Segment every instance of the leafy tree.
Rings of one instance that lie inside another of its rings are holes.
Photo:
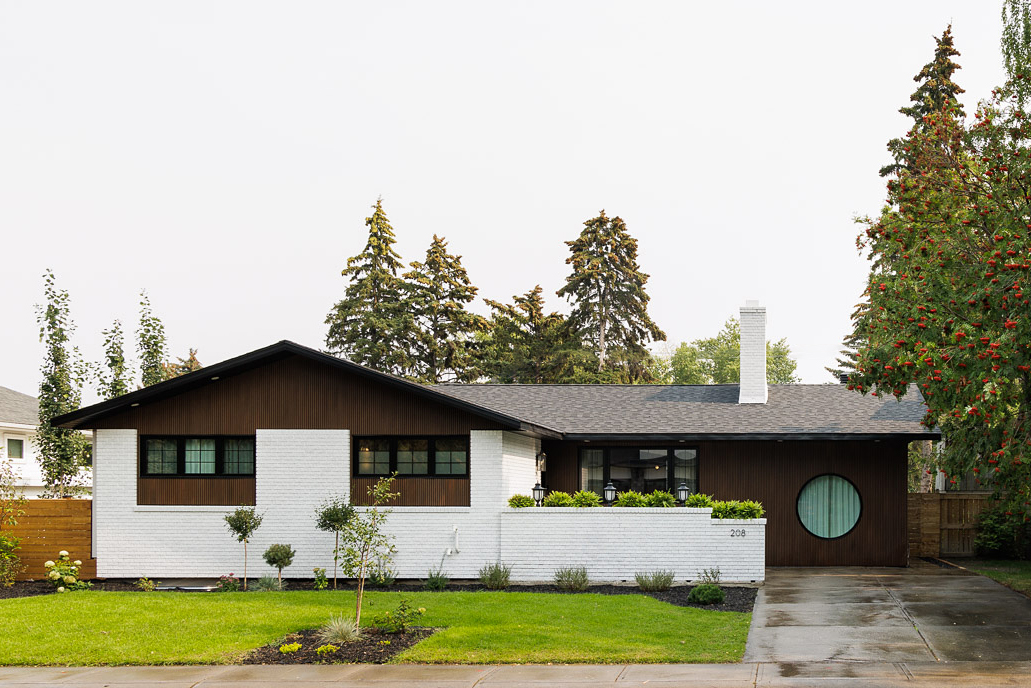
[[[167,342],[164,326],[161,320],[153,314],[149,297],[144,290],[140,295],[140,320],[137,332],[137,349],[140,359],[141,385],[147,387],[160,382],[166,380],[167,350]]]
[[[364,508],[347,521],[345,533],[345,544],[338,549],[345,573],[358,579],[356,602],[355,626],[360,627],[361,612],[365,582],[374,562],[378,562],[380,567],[387,567],[392,559],[395,549],[392,536],[384,531],[385,522],[392,510],[382,508],[384,504],[396,498],[398,493],[389,492],[396,474],[389,477],[379,479],[368,491],[373,505]]]
[[[96,374],[98,385],[98,392],[103,399],[111,399],[129,392],[130,388],[131,371],[126,361],[124,350],[124,335],[120,321],[116,319],[111,328],[102,331],[104,338],[105,361],[103,367],[98,367]]]
[[[291,548],[289,544],[271,544],[264,553],[263,557],[267,565],[277,569],[278,573],[278,586],[281,591],[283,589],[282,576],[282,570],[292,564],[296,551]]]
[[[918,384],[929,407],[924,423],[939,426],[948,440],[938,462],[954,483],[971,470],[981,482],[1006,493],[1009,516],[1031,520],[1029,497],[1031,426],[1031,326],[1026,290],[1031,266],[1031,191],[1029,187],[1031,128],[1009,82],[979,106],[972,125],[961,121],[959,108],[950,102],[910,132],[911,166],[888,183],[888,204],[876,218],[868,220],[858,242],[868,250],[872,268],[864,298],[869,305],[854,321],[855,330],[865,341],[849,384],[864,394],[904,396],[910,384]]]
[[[247,546],[250,539],[262,523],[263,515],[257,515],[255,508],[241,507],[224,516],[224,520],[231,533],[237,537],[238,541],[243,543],[244,549],[244,565],[243,590],[247,591]]]
[[[412,270],[404,275],[411,291],[411,311],[415,318],[418,347],[414,355],[415,377],[423,383],[473,382],[478,376],[474,347],[474,334],[485,329],[486,321],[483,317],[470,313],[465,306],[474,300],[477,290],[470,282],[460,256],[448,254],[446,241],[435,234],[424,261],[411,263]]]
[[[354,516],[355,510],[344,498],[332,498],[320,504],[315,510],[316,528],[325,532],[333,532],[335,536],[334,556],[333,588],[337,589],[337,573],[340,554],[340,534],[345,531],[348,523]]]
[[[374,213],[364,221],[369,229],[367,244],[361,253],[348,259],[347,266],[341,274],[349,280],[343,299],[336,303],[324,321],[329,327],[325,343],[329,351],[371,368],[398,375],[409,375],[413,369],[412,342],[415,338],[415,324],[408,295],[410,290],[397,273],[403,266],[400,257],[393,247],[396,240],[380,198],[374,206]]]
[[[164,364],[164,379],[171,379],[192,372],[199,370],[203,367],[197,358],[197,349],[190,348],[187,358],[177,357],[177,362]]]
[[[36,305],[40,341],[44,343],[46,351],[39,391],[39,423],[36,434],[40,465],[45,484],[42,496],[48,498],[63,498],[82,493],[85,489],[81,482],[81,469],[90,464],[90,445],[87,439],[77,431],[53,426],[50,419],[78,409],[81,401],[81,388],[85,370],[77,349],[69,349],[70,338],[75,329],[69,310],[70,299],[67,291],[58,288],[52,271],[48,269],[44,275],[45,305]]]
[[[649,276],[641,272],[637,260],[638,241],[630,236],[623,221],[618,217],[609,219],[602,210],[598,217],[586,221],[579,238],[566,242],[572,254],[565,262],[574,268],[557,294],[568,298],[573,304],[569,319],[571,325],[597,357],[597,371],[601,372],[607,368],[622,368],[632,379],[642,376],[649,356],[645,344],[650,340],[662,341],[666,336],[649,317],[647,311],[648,297],[644,288]]]
[[[910,96],[911,105],[900,108],[899,112],[911,118],[917,128],[923,127],[924,117],[940,112],[944,107],[956,107],[958,115],[965,116],[958,103],[957,96],[965,91],[952,81],[952,74],[961,67],[950,58],[961,55],[954,47],[950,24],[940,38],[936,39],[937,45],[933,60],[925,65],[913,80],[919,83],[918,89]],[[896,138],[888,142],[887,147],[894,159],[893,163],[881,168],[880,176],[897,175],[901,169],[911,165],[911,148],[905,139]]]
[[[682,343],[673,353],[669,360],[669,382],[673,384],[734,384],[740,382],[740,325],[736,318],[729,318],[722,329],[715,337],[696,340],[690,344]],[[794,375],[797,363],[790,355],[790,348],[785,338],[775,342],[767,342],[767,381],[771,384],[787,384],[799,381]]]
[[[1010,85],[1017,99],[1018,106],[1024,107],[1031,89],[1031,83],[1027,77],[1031,77],[1027,67],[1031,64],[1031,3],[1027,0],[1004,0],[1002,11],[1003,32],[1001,43],[1004,64]]]

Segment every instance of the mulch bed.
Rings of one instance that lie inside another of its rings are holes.
[[[414,628],[403,634],[386,633],[375,628],[363,628],[361,639],[338,646],[338,651],[320,657],[315,650],[326,643],[319,639],[317,630],[304,630],[289,635],[279,642],[261,647],[250,653],[241,663],[262,665],[277,664],[311,664],[366,663],[381,664],[434,633],[436,629],[428,628]],[[280,645],[297,642],[303,646],[296,652],[284,654],[279,651]]]
[[[17,581],[12,587],[0,588],[0,599],[26,597],[52,594],[56,594],[56,590],[50,582],[45,580]],[[93,581],[93,590],[112,591],[138,591],[130,582],[112,580]]]

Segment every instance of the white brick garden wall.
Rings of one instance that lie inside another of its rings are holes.
[[[694,579],[700,569],[719,566],[725,581],[763,580],[765,521],[712,521],[705,509],[509,509],[506,500],[514,493],[528,494],[537,479],[535,458],[540,441],[506,431],[473,431],[470,440],[470,507],[394,507],[386,523],[398,547],[393,566],[400,578],[424,578],[429,569],[441,565],[452,578],[473,578],[486,562],[502,561],[513,566],[514,581],[548,581],[559,566],[587,565],[593,579],[601,581],[632,580],[635,570],[675,569],[678,580]],[[223,519],[234,507],[138,506],[136,496],[137,435],[135,430],[99,430],[95,431],[94,548],[100,578],[213,578],[229,572],[242,574],[243,548],[226,529]],[[298,553],[285,576],[309,578],[314,566],[332,569],[332,535],[314,529],[314,507],[329,496],[349,496],[350,434],[347,430],[258,430],[256,434],[256,509],[265,519],[249,546],[249,576],[272,574],[260,555],[273,542],[289,543]],[[731,537],[730,529],[745,529],[745,537]]]

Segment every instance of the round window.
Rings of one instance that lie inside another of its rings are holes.
[[[802,524],[809,532],[820,538],[831,539],[843,536],[852,530],[858,521],[861,510],[861,502],[859,494],[853,484],[841,476],[828,474],[819,476],[809,481],[800,492],[797,502],[797,513]]]

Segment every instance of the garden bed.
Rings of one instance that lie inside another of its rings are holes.
[[[337,651],[321,656],[317,654],[316,649],[325,644],[320,638],[318,630],[305,630],[290,634],[280,641],[258,648],[243,659],[242,664],[257,664],[261,665],[282,664],[288,665],[299,664],[373,663],[382,664],[434,633],[437,629],[427,628],[414,628],[405,633],[387,633],[372,627],[363,629],[360,639],[339,646]],[[302,647],[298,651],[290,653],[281,653],[279,647],[286,643],[300,643]]]

